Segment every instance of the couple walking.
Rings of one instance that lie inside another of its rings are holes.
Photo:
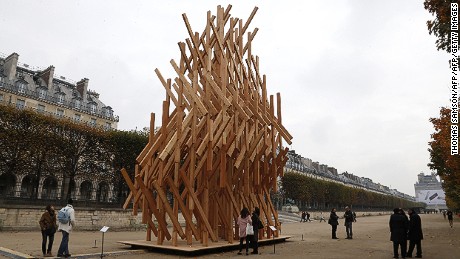
[[[69,236],[72,229],[75,224],[75,213],[72,205],[73,201],[69,198],[67,206],[60,210],[66,212],[65,216],[68,217],[66,223],[60,222],[63,221],[59,217],[54,208],[51,204],[46,206],[46,211],[42,215],[39,221],[40,226],[42,235],[42,252],[44,257],[53,257],[52,250],[55,235],[56,231],[62,232],[62,238],[61,243],[58,250],[57,257],[70,257],[68,246],[69,240]]]
[[[246,240],[246,255],[249,255],[249,242],[253,250],[251,254],[258,254],[258,235],[259,229],[263,228],[263,224],[260,220],[260,209],[256,206],[254,210],[251,217],[248,208],[242,209],[238,218],[237,223],[239,227],[239,235],[240,239],[239,250],[238,255],[242,255],[243,241]],[[248,226],[253,226],[253,231],[252,235],[247,233]]]
[[[410,221],[404,212],[401,208],[394,208],[394,213],[390,217],[389,225],[391,234],[390,240],[393,242],[393,248],[394,258],[399,258],[398,248],[400,248],[402,258],[411,258],[414,249],[416,246],[416,258],[422,258],[422,254],[421,241],[423,238],[420,216],[412,209],[408,209],[408,213],[410,217]],[[409,248],[406,253],[407,244],[407,240],[409,240]]]

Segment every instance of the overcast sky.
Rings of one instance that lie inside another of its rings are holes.
[[[281,91],[283,123],[294,137],[291,148],[303,156],[353,174],[370,178],[380,183],[414,196],[414,185],[420,172],[430,173],[428,146],[433,128],[428,118],[438,116],[440,107],[449,105],[449,71],[447,54],[436,50],[434,36],[428,34],[426,21],[432,17],[423,7],[423,1],[213,1],[209,0],[127,1],[42,1],[0,0],[0,52],[5,55],[18,52],[20,62],[39,67],[55,66],[55,73],[77,81],[89,77],[89,89],[99,92],[101,101],[113,108],[116,115],[120,115],[119,130],[141,129],[148,126],[151,111],[161,116],[161,105],[166,93],[153,70],[158,67],[165,78],[175,77],[168,61],[181,57],[177,43],[189,37],[181,15],[186,12],[193,31],[203,32],[208,9],[215,15],[217,5],[233,5],[231,15],[246,20],[256,5],[259,9],[249,29],[260,28],[253,42],[252,52],[260,57],[260,72],[267,75],[267,88],[270,95]]]

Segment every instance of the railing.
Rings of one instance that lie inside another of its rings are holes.
[[[94,110],[91,105],[87,103],[81,102],[81,104],[77,106],[75,101],[70,101],[65,99],[61,101],[61,99],[57,97],[48,95],[41,96],[39,92],[21,88],[17,86],[0,81],[0,89],[16,94],[26,97],[43,101],[51,103],[55,105],[62,106],[66,107],[66,108],[100,117],[109,120],[117,122],[119,121],[119,116],[111,115],[108,116],[106,110],[101,108],[97,108]]]

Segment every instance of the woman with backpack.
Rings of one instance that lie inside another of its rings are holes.
[[[62,235],[62,239],[59,247],[57,256],[60,257],[70,257],[71,255],[69,252],[69,239],[70,233],[75,225],[75,213],[74,209],[72,205],[73,201],[70,197],[69,199],[66,207],[62,208],[58,213],[58,220],[59,222],[58,231],[61,231]]]
[[[56,218],[56,214],[53,206],[49,205],[46,206],[46,211],[43,213],[39,222],[42,234],[42,248],[43,256],[46,257],[52,257],[52,253],[51,253],[54,240],[54,236],[57,228]],[[46,245],[49,238],[48,249],[46,249]]]

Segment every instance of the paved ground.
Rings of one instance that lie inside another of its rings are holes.
[[[392,258],[392,244],[389,240],[389,231],[388,226],[389,216],[358,217],[358,222],[354,224],[354,240],[343,239],[346,235],[342,219],[338,231],[339,240],[330,240],[330,226],[325,223],[314,222],[302,223],[283,223],[282,234],[293,236],[286,242],[275,246],[275,254],[273,245],[264,246],[259,249],[261,253],[259,256],[277,258],[381,258]],[[454,228],[450,228],[447,221],[439,214],[421,215],[424,234],[424,238],[422,242],[423,258],[460,259],[460,224],[454,221]],[[183,256],[167,255],[153,251],[143,250],[133,250],[128,246],[116,242],[122,240],[141,240],[145,239],[145,233],[140,231],[126,232],[115,232],[110,230],[105,234],[104,251],[107,252],[106,257],[131,258],[183,258]],[[9,249],[13,251],[0,253],[0,258],[8,258],[4,254],[11,254],[15,251],[23,254],[15,257],[11,256],[9,258],[26,258],[24,254],[36,257],[41,257],[41,234],[36,232],[0,232],[0,251]],[[77,230],[70,235],[70,251],[75,257],[86,258],[100,258],[102,232],[81,232]],[[208,258],[220,257],[227,258],[240,258],[236,250],[205,255],[199,257]],[[53,250],[55,254],[62,236],[58,232]]]

